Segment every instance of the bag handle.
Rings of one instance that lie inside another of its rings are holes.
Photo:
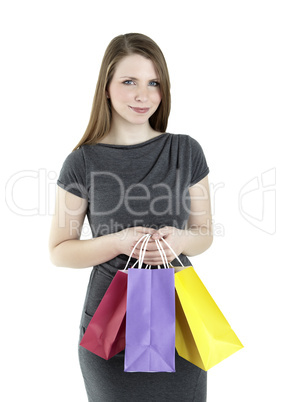
[[[161,239],[168,247],[172,252],[176,259],[178,260],[182,267],[184,267],[183,263],[181,261],[175,252],[172,248],[164,238],[161,238]],[[164,251],[162,247],[163,253]],[[171,263],[170,265],[172,266]]]
[[[143,242],[140,251],[140,255],[138,269],[141,269],[143,262],[148,243],[151,236],[152,235],[148,235],[148,236]],[[169,268],[169,264],[166,256],[162,246],[160,244],[159,240],[155,240],[157,247],[163,262],[164,268]],[[151,265],[146,265],[145,269],[149,268],[150,269],[151,269]],[[161,269],[161,267],[162,266],[158,265],[158,269]]]
[[[125,266],[124,271],[127,270],[129,263],[135,250],[137,246],[141,241],[146,239],[146,238],[150,239],[148,238],[152,235],[148,234],[146,234],[142,236],[137,242],[133,248]],[[134,266],[136,264],[135,262]]]
[[[159,239],[155,240],[157,247],[162,259],[163,263],[165,269],[168,269],[169,267],[169,265],[166,255],[162,246],[160,243]],[[162,269],[161,268],[158,264],[158,269]]]
[[[152,235],[149,234],[142,236],[136,244],[131,253],[131,257],[134,251],[138,244],[142,241],[142,245],[141,245],[139,258],[138,263],[138,269],[141,269],[144,260],[145,254],[149,240],[150,240],[151,236]],[[169,269],[169,264],[166,256],[162,246],[159,240],[155,241],[165,269]],[[152,265],[146,265],[145,269],[149,268],[150,270],[151,266]],[[137,264],[137,260],[133,265],[132,268]],[[160,265],[158,265],[158,269],[162,269]],[[126,266],[125,270],[127,268],[128,264],[128,262]]]
[[[142,267],[145,254],[147,246],[148,243],[151,236],[149,233],[144,240],[141,246],[140,251],[140,255],[139,260],[138,269],[142,269],[140,268]]]
[[[140,269],[143,263],[145,253],[147,246],[148,243],[151,236],[150,234],[145,234],[139,239],[133,248],[125,267],[124,270],[127,270],[129,263],[136,248],[138,244],[142,241],[143,241],[140,251],[140,255],[138,267]],[[173,267],[172,266],[168,261],[164,250],[160,242],[161,239],[168,247],[171,251],[182,267],[184,267],[183,263],[181,261],[175,252],[166,240],[162,237],[161,236],[160,240],[155,240],[158,250],[161,256],[163,262],[164,268],[169,268],[169,266]],[[133,268],[137,263],[137,261],[133,264]],[[157,269],[161,269],[160,265]],[[148,268],[147,264],[146,269]],[[151,266],[148,267],[150,268]]]

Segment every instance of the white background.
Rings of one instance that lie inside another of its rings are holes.
[[[1,251],[1,363],[3,369],[0,399],[4,401],[55,402],[87,401],[77,355],[78,327],[90,269],[76,270],[52,267],[48,254],[48,238],[55,193],[56,179],[63,161],[80,139],[87,125],[101,59],[108,43],[116,35],[129,32],[141,32],[150,36],[160,45],[167,59],[172,83],[172,108],[168,131],[174,133],[186,133],[197,139],[204,149],[210,168],[215,234],[214,245],[204,254],[192,259],[195,268],[241,340],[245,348],[210,370],[208,376],[208,402],[281,401],[279,390],[280,366],[280,227],[277,221],[278,187],[280,169],[277,140],[281,133],[280,113],[281,109],[280,2],[271,0],[201,1],[118,1],[114,2],[76,1],[12,1],[1,2],[0,16],[1,58],[1,187],[6,187],[6,201],[1,197],[2,224]]]

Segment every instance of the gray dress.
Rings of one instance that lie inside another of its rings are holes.
[[[84,145],[70,154],[66,159],[62,167],[57,184],[71,193],[88,200],[87,216],[94,237],[100,236],[119,231],[129,227],[142,226],[160,228],[169,225],[183,230],[188,222],[190,202],[188,188],[203,179],[209,171],[201,146],[191,136],[166,133],[140,144],[125,146],[104,144]],[[101,402],[152,401],[157,402],[170,401],[202,402],[206,401],[206,391],[207,373],[176,354],[176,373],[124,373],[124,351],[107,361],[79,346],[79,359],[89,401]],[[80,341],[99,303],[118,269],[123,269],[129,256],[121,255],[92,269],[82,314],[80,329]],[[188,258],[180,254],[179,258],[188,266]]]

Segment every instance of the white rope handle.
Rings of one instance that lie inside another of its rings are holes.
[[[126,265],[124,269],[125,271],[128,267],[129,263],[136,248],[139,243],[146,238],[148,238],[152,235],[147,234],[145,235],[143,235],[138,241],[133,248],[131,253],[127,261]],[[136,264],[135,262],[134,266]]]
[[[141,247],[139,255],[139,260],[138,269],[141,269],[143,264],[144,259],[148,243],[150,239],[151,235],[146,235],[148,236],[144,239],[142,244]],[[165,268],[169,268],[169,264],[166,256],[162,246],[159,241],[160,240],[156,240],[156,244],[161,257]],[[146,265],[145,269],[151,269],[151,265]],[[161,269],[160,265],[158,265],[158,269]],[[134,267],[136,264],[133,265],[133,266]]]
[[[183,267],[184,267],[183,263],[181,261],[178,256],[177,256],[175,252],[167,242],[164,238],[161,238],[161,239],[168,247],[172,252],[181,265]]]
[[[128,267],[129,263],[136,248],[138,244],[142,241],[143,241],[140,251],[140,256],[138,262],[138,266],[139,270],[142,267],[146,250],[147,246],[148,243],[151,236],[150,234],[145,234],[139,239],[133,248],[128,260],[124,269],[125,271]],[[168,262],[166,254],[159,240],[155,240],[157,247],[163,262],[163,264],[165,268],[169,268],[169,262]],[[182,267],[184,267],[183,263],[181,261],[175,252],[165,239],[162,237],[159,239],[162,240],[168,247],[171,251]],[[151,268],[151,264],[150,266],[146,265],[145,269]],[[133,265],[132,267],[133,267],[137,264],[137,260]],[[157,268],[160,268],[159,264]]]
[[[161,245],[159,240],[155,240],[157,247],[162,259],[163,263],[165,269],[168,269],[169,268],[169,264],[165,253],[163,248],[162,245]],[[162,269],[161,268],[158,264],[158,269]]]
[[[143,264],[145,254],[147,246],[148,243],[151,236],[151,235],[148,234],[144,240],[141,246],[141,247],[139,255],[139,260],[138,269],[142,269],[141,268]]]
[[[151,236],[149,234],[148,236],[143,242],[140,251],[140,255],[138,268],[141,269],[144,259],[147,246],[148,243]],[[164,268],[168,269],[169,268],[169,264],[165,253],[163,248],[159,241],[160,240],[155,240],[157,247],[163,262]],[[151,266],[152,265],[146,265],[145,269],[147,269],[149,267],[150,270]],[[162,266],[158,265],[158,269],[161,269],[161,267]]]

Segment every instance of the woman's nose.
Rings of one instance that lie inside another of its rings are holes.
[[[138,87],[137,87],[135,99],[137,100],[135,101],[139,101],[143,102],[147,101],[148,97],[148,90],[147,92],[148,88],[146,87],[140,86]]]

